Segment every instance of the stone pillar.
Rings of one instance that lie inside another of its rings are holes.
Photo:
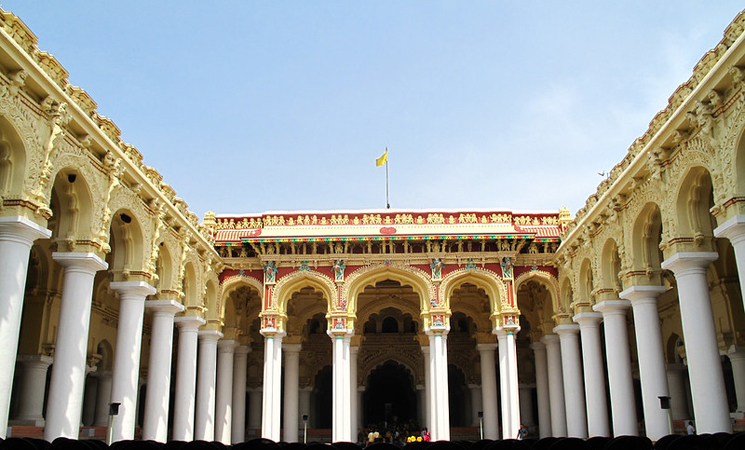
[[[599,324],[602,319],[602,314],[595,312],[583,312],[575,315],[573,319],[580,327],[582,355],[584,373],[585,395],[587,410],[588,433],[589,437],[610,435],[605,383],[605,370],[602,355],[602,348],[600,335]]]
[[[631,367],[630,351],[628,343],[628,337],[626,311],[632,306],[628,300],[608,300],[597,303],[592,309],[602,313],[605,333],[605,347],[608,375],[614,436],[631,435],[638,435],[635,399]]]
[[[737,412],[745,412],[745,350],[739,347],[733,346],[728,351],[727,356],[729,357],[732,369],[737,401]]]
[[[261,429],[262,437],[276,442],[280,442],[280,427],[281,387],[280,383],[281,377],[282,343],[284,332],[273,328],[266,328],[261,330],[262,334],[265,338],[264,359],[263,398],[262,402]]]
[[[0,438],[6,438],[11,395],[19,337],[26,279],[30,250],[35,240],[49,238],[52,233],[22,216],[0,217],[0,300],[0,315],[3,319],[0,325],[0,378]],[[93,265],[90,269],[94,272],[100,269]],[[87,299],[90,303],[90,291]]]
[[[112,371],[97,371],[97,387],[95,412],[93,426],[100,427],[108,427],[109,405],[111,397],[112,377]]]
[[[621,297],[631,301],[635,325],[637,347],[646,433],[649,438],[654,441],[670,433],[667,410],[660,409],[659,396],[669,396],[665,368],[665,363],[657,303],[657,297],[667,289],[661,286],[633,286],[620,293]]]
[[[568,437],[587,438],[587,420],[584,393],[578,334],[579,326],[572,324],[565,324],[554,327],[554,333],[558,334],[560,339],[566,411]]]
[[[432,391],[431,362],[429,346],[421,346],[424,362],[425,382],[424,415],[424,425],[431,433],[432,421]]]
[[[168,425],[173,338],[174,320],[175,314],[184,310],[184,306],[175,300],[151,300],[144,303],[146,308],[153,311],[150,350],[147,379],[147,385],[142,433],[142,439],[165,443],[168,438]]]
[[[156,289],[144,282],[134,281],[130,282],[110,282],[110,287],[118,293],[120,301],[117,328],[117,338],[114,357],[111,403],[120,403],[119,414],[113,417],[111,434],[113,442],[134,439],[134,433],[137,411],[138,389],[145,296],[155,294]]]
[[[91,426],[95,419],[96,398],[97,386],[97,382],[96,371],[88,372],[85,383],[83,407],[82,413],[81,422],[84,426]]]
[[[549,382],[547,362],[546,347],[542,342],[535,342],[530,345],[534,353],[536,377],[536,388],[538,412],[538,420],[539,434],[540,438],[548,437],[552,436],[551,427],[551,413],[549,395]]]
[[[262,425],[262,409],[263,391],[261,387],[249,389],[249,400],[248,425],[248,429],[253,430],[260,430]]]
[[[197,381],[194,439],[198,440],[213,441],[215,437],[215,412],[216,390],[217,341],[224,336],[221,332],[214,330],[199,330],[198,335],[198,353],[197,368],[198,372]]]
[[[234,351],[238,343],[234,340],[219,340],[218,345],[216,396],[214,438],[217,441],[225,445],[230,445],[232,440],[231,434],[232,430],[233,414],[233,407],[232,403],[233,397]]]
[[[190,441],[194,439],[195,398],[197,371],[197,350],[198,328],[206,322],[202,317],[185,316],[175,318],[174,322],[178,329],[179,335],[175,387],[173,425],[172,440]]]
[[[351,431],[351,413],[349,396],[351,395],[350,370],[350,346],[351,336],[345,329],[343,333],[334,332],[337,330],[329,330],[328,333],[332,340],[333,358],[333,392],[332,399],[333,403],[332,418],[332,442],[347,442],[352,440]]]
[[[535,416],[532,398],[533,388],[532,386],[520,386],[520,404],[521,422],[529,429],[535,426]]]
[[[498,419],[498,411],[495,355],[496,345],[493,343],[482,343],[476,345],[480,355],[481,381],[481,387],[482,399],[479,403],[483,406],[483,422],[484,438],[495,440],[499,438]]]
[[[47,406],[44,439],[50,442],[59,437],[78,439],[82,407],[87,361],[87,345],[94,278],[97,271],[107,269],[107,263],[93,253],[66,253],[54,252],[52,258],[64,267],[64,279],[62,291],[59,321]]]
[[[310,402],[312,390],[312,387],[308,386],[298,389],[298,413],[300,417],[300,424],[304,426],[304,424],[302,421],[302,416],[307,414],[310,420]]]
[[[737,215],[714,229],[714,235],[719,238],[725,238],[729,239],[733,247],[736,260],[741,291],[745,293],[745,215]],[[745,296],[741,299],[745,302]],[[742,409],[738,405],[738,410]]]
[[[684,337],[697,433],[732,432],[732,421],[729,414],[729,409],[720,356],[714,319],[708,287],[707,270],[711,263],[719,257],[717,252],[682,252],[674,255],[662,263],[662,268],[673,272],[677,281],[681,320]]]
[[[429,337],[430,357],[430,368],[433,387],[430,391],[432,414],[431,432],[433,441],[442,440],[450,440],[449,401],[447,351],[447,334],[450,328],[442,328],[434,329],[430,328],[427,332]]]
[[[17,359],[18,364],[22,367],[22,376],[18,381],[18,393],[21,399],[18,403],[18,410],[14,422],[25,425],[40,427],[44,427],[44,418],[42,417],[45,395],[47,372],[50,365],[52,364],[53,358],[45,355],[19,355]]]
[[[416,385],[418,410],[417,421],[422,426],[427,423],[426,414],[426,399],[427,395],[426,386],[422,385]],[[479,396],[481,395],[479,390]],[[360,401],[360,406],[362,403]],[[362,387],[359,388],[362,389]]]
[[[360,427],[359,416],[360,406],[358,390],[358,360],[359,346],[357,345],[350,348],[350,391],[351,389],[350,395],[351,403],[350,407],[351,413],[351,427],[353,442],[357,441],[358,431]]]
[[[247,356],[250,351],[249,346],[240,346],[235,349],[234,361],[232,402],[233,408],[233,414],[231,438],[231,444],[237,444],[245,441],[246,421],[246,404],[247,382]]]
[[[666,364],[666,372],[670,395],[670,409],[673,420],[688,420],[692,419],[689,412],[688,405],[688,398],[685,380],[688,374],[685,366],[682,363]]]
[[[512,439],[516,438],[521,424],[517,360],[516,343],[516,335],[520,330],[518,326],[517,328],[499,328],[495,331],[498,337],[499,345],[500,371],[501,380],[503,439]]]
[[[550,411],[551,425],[551,435],[555,437],[567,437],[567,424],[564,393],[564,384],[562,366],[562,356],[558,334],[549,334],[542,337],[542,342],[546,347],[548,376],[549,380]]]
[[[284,344],[283,349],[285,361],[284,377],[284,408],[283,441],[289,443],[294,442],[298,442],[298,434],[299,424],[298,420],[299,400],[298,396],[299,388],[299,368],[300,352],[302,348],[302,344]]]
[[[473,384],[469,384],[468,387],[470,392],[471,406],[471,426],[479,426],[479,419],[478,414],[480,411],[483,415],[483,406],[482,391],[481,386]],[[485,431],[483,436],[486,436]],[[483,379],[483,372],[482,377]]]

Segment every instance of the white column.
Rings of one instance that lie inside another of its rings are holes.
[[[52,256],[55,261],[65,267],[58,329],[48,397],[44,439],[50,442],[59,437],[78,439],[82,407],[87,361],[87,345],[93,285],[96,272],[108,268],[107,263],[93,253],[63,253],[55,252]]]
[[[562,366],[567,424],[568,437],[587,438],[587,420],[584,393],[578,334],[579,326],[572,324],[557,325],[553,331],[559,335],[561,348]]]
[[[150,345],[150,352],[148,365],[147,384],[142,435],[142,440],[151,440],[164,443],[168,440],[168,423],[171,375],[171,369],[174,321],[175,314],[184,310],[184,306],[175,300],[152,300],[145,302],[146,308],[153,312]]]
[[[495,440],[499,438],[498,419],[498,411],[495,355],[496,345],[493,343],[482,343],[476,345],[480,355],[481,381],[481,387],[482,399],[479,403],[483,406],[483,420],[484,438]]]
[[[447,335],[449,327],[434,329],[430,328],[427,332],[429,337],[430,349],[430,367],[433,387],[431,395],[432,407],[432,424],[431,428],[432,440],[450,440],[449,401],[448,367],[447,360]]]
[[[97,381],[96,405],[93,425],[97,427],[108,427],[109,405],[111,397],[112,377],[112,371],[98,371],[96,375]]]
[[[657,297],[667,290],[663,286],[633,286],[620,293],[620,297],[630,300],[632,305],[635,328],[645,425],[647,437],[654,441],[670,433],[667,410],[660,409],[659,396],[669,396],[665,368],[665,364],[658,309],[657,304]]]
[[[549,334],[542,337],[542,342],[546,346],[547,364],[549,383],[551,430],[551,435],[555,437],[567,437],[567,424],[564,393],[564,385],[562,367],[562,358],[559,337],[555,334]]]
[[[745,292],[745,215],[737,215],[714,229],[714,235],[719,238],[725,238],[729,239],[733,247],[735,258],[737,265],[738,275],[740,283],[741,292]],[[742,301],[745,302],[745,295],[742,295]]]
[[[519,327],[515,329],[511,328],[499,328],[494,331],[498,335],[499,349],[502,404],[502,409],[503,439],[516,439],[521,424],[517,359],[515,336],[519,331]]]
[[[350,395],[351,403],[350,407],[351,413],[351,427],[353,442],[357,440],[359,425],[359,414],[360,408],[358,384],[358,360],[359,346],[352,346],[350,349],[350,391],[351,389]]]
[[[351,392],[350,373],[350,349],[351,335],[347,333],[335,333],[336,330],[329,330],[328,333],[332,340],[333,360],[333,390],[332,399],[333,403],[332,416],[332,442],[347,442],[352,441],[351,418],[350,420],[351,413],[349,396]]]
[[[282,345],[283,331],[279,331],[273,328],[261,329],[265,339],[264,356],[264,369],[263,388],[261,437],[272,440],[276,442],[280,442],[280,429],[281,387],[280,383],[281,377]]]
[[[0,324],[0,390],[0,438],[6,438],[10,402],[20,330],[23,302],[30,250],[35,240],[51,237],[51,232],[23,217],[0,217],[0,300],[0,317],[4,318]],[[94,272],[101,269],[91,267]]]
[[[526,386],[520,385],[520,403],[521,423],[525,425],[529,429],[535,425],[535,413],[532,398],[533,386]]]
[[[536,387],[538,414],[538,420],[539,434],[540,438],[548,437],[552,435],[551,430],[551,415],[549,395],[549,383],[547,363],[546,346],[541,342],[535,342],[531,344],[534,354],[536,378]]]
[[[727,354],[731,363],[737,401],[737,411],[741,412],[745,411],[745,349],[734,346],[731,346]]]
[[[215,437],[215,412],[216,390],[217,343],[223,336],[221,332],[214,330],[199,330],[198,335],[197,386],[195,420],[195,431],[194,436],[195,440],[213,441]]]
[[[595,312],[583,312],[575,315],[573,319],[580,326],[582,357],[584,372],[585,396],[587,411],[588,436],[610,436],[607,402],[606,397],[605,380],[599,324],[602,319],[602,314]]]
[[[111,434],[113,442],[134,439],[134,433],[137,411],[138,389],[145,296],[155,294],[156,289],[144,282],[134,281],[130,282],[112,282],[109,286],[119,294],[119,314],[117,326],[117,338],[114,357],[111,403],[120,403],[119,414],[113,417]]]
[[[284,369],[284,409],[283,438],[284,442],[298,442],[298,414],[299,366],[300,352],[302,348],[302,344],[283,344],[283,351],[285,360]]]
[[[310,420],[310,410],[312,387],[309,386],[298,389],[298,413],[300,422],[299,423],[303,426],[302,417],[303,415],[307,415]]]
[[[225,445],[230,445],[232,439],[231,435],[233,418],[233,407],[232,403],[233,397],[234,351],[238,344],[235,340],[221,340],[218,342],[217,371],[216,396],[214,438],[217,441]]]
[[[431,433],[432,425],[432,392],[433,390],[431,372],[431,361],[429,349],[429,346],[422,346],[421,348],[423,356],[425,376],[424,409],[424,425]]]
[[[44,419],[42,416],[45,394],[48,367],[52,364],[53,358],[45,355],[19,355],[17,359],[18,363],[22,366],[22,376],[18,381],[18,393],[21,399],[18,403],[18,410],[14,422],[17,423],[39,427],[44,427]]]
[[[602,313],[605,333],[605,347],[608,375],[614,436],[631,435],[638,435],[635,399],[631,367],[630,348],[629,350],[626,311],[632,306],[628,300],[607,300],[598,303],[592,308],[596,311]]]
[[[674,255],[662,263],[662,268],[673,271],[677,282],[681,320],[689,369],[689,376],[697,433],[732,432],[732,425],[721,363],[714,319],[708,287],[707,270],[711,263],[719,257],[717,252],[682,252]]]
[[[687,369],[682,363],[666,364],[666,372],[670,395],[670,409],[673,420],[687,420],[692,419],[689,412],[688,405],[688,396],[685,381],[687,377]]]
[[[263,391],[261,387],[248,389],[249,393],[248,418],[248,429],[253,430],[260,430],[262,426],[262,409]]]
[[[179,331],[174,402],[173,427],[172,436],[173,440],[190,441],[194,439],[195,399],[197,371],[197,344],[199,327],[206,322],[202,317],[184,316],[173,319]]]
[[[84,398],[81,423],[86,426],[90,426],[93,424],[95,417],[97,382],[97,377],[95,376],[95,372],[89,372],[86,378],[84,393]]]
[[[246,421],[247,361],[247,356],[250,351],[249,346],[240,346],[235,349],[234,362],[232,402],[233,408],[233,416],[231,438],[231,443],[236,444],[245,441]]]
[[[470,384],[468,386],[470,392],[471,406],[471,426],[479,426],[479,421],[478,414],[480,411],[483,415],[483,408],[482,389],[480,385]],[[486,439],[486,431],[484,431],[484,436]]]

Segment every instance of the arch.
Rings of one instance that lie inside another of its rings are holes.
[[[651,279],[655,273],[659,275],[661,268],[662,257],[659,245],[661,241],[662,225],[662,219],[659,206],[653,202],[649,202],[643,206],[633,223],[632,232],[632,254],[629,260],[633,271],[638,273],[642,273]],[[659,279],[657,282],[651,284],[659,284]]]
[[[197,307],[201,305],[201,302],[199,298],[200,293],[198,288],[197,281],[196,272],[194,268],[194,264],[189,260],[184,267],[184,275],[181,281],[181,290],[184,296],[184,306],[188,308],[191,307]]]
[[[612,238],[608,238],[602,248],[600,262],[600,278],[598,281],[599,295],[613,293],[613,298],[617,298],[622,289],[620,282],[619,275],[621,271],[621,262],[616,241]]]
[[[430,306],[430,300],[435,298],[435,289],[428,275],[423,270],[401,263],[395,262],[388,264],[379,264],[362,267],[351,273],[347,278],[342,289],[340,303],[349,305],[347,307],[350,312],[356,313],[358,308],[357,297],[367,285],[374,285],[380,281],[393,280],[405,285],[410,285],[419,296],[421,312],[428,311]]]
[[[285,314],[287,309],[287,305],[293,293],[304,287],[311,287],[320,292],[327,300],[327,311],[330,312],[336,309],[334,305],[336,302],[336,286],[331,278],[315,271],[295,271],[279,279],[272,293],[272,297],[269,309],[276,310],[281,314]],[[262,304],[262,312],[267,305]]]
[[[146,269],[144,262],[146,252],[150,247],[146,245],[145,233],[138,217],[128,209],[120,209],[113,214],[111,222],[111,240],[110,271],[114,273],[115,277],[121,277],[128,278],[127,273],[132,274],[144,274]],[[149,249],[147,253],[148,258],[150,254]]]
[[[560,288],[562,308],[562,313],[567,313],[572,314],[571,306],[573,301],[575,301],[574,297],[573,290],[571,283],[568,277],[565,277],[560,283]]]
[[[21,137],[10,122],[4,117],[0,115],[0,196],[3,197],[10,195],[19,195],[23,193],[24,183],[26,176],[26,169],[27,153]]]
[[[257,292],[261,304],[263,304],[264,288],[263,283],[257,279],[243,274],[238,274],[224,279],[220,286],[218,297],[219,297],[220,309],[220,318],[223,322],[226,316],[225,313],[225,309],[228,299],[232,293],[242,287],[247,287]]]
[[[444,277],[440,287],[444,300],[444,306],[448,308],[452,307],[450,300],[455,289],[466,283],[471,283],[484,290],[490,300],[490,312],[494,315],[500,313],[502,308],[502,302],[508,298],[505,286],[500,276],[494,272],[487,269],[477,267],[469,269],[462,268],[454,271],[448,274]]]
[[[584,303],[594,304],[593,297],[593,279],[592,266],[589,258],[585,258],[580,265],[579,278],[579,283],[577,287],[578,298],[574,300]]]
[[[713,205],[713,193],[711,175],[706,168],[699,166],[689,167],[677,186],[676,210],[677,214],[676,231],[677,237],[692,237],[698,246],[703,242],[703,238],[713,238],[713,228],[712,217],[709,211]]]
[[[52,207],[54,219],[49,222],[54,224],[52,239],[56,241],[67,241],[70,252],[78,240],[90,239],[93,235],[93,226],[94,208],[91,188],[79,169],[75,167],[64,167],[57,173],[52,190]]]
[[[516,292],[525,284],[531,281],[536,281],[544,285],[547,289],[551,298],[550,306],[553,314],[557,314],[563,311],[560,300],[558,279],[555,276],[547,272],[539,270],[533,270],[535,271],[525,272],[519,275],[514,281]]]
[[[218,300],[219,283],[215,277],[206,277],[204,295],[204,303],[207,309],[205,316],[208,320],[212,320],[220,322],[221,319],[220,314],[221,309]]]
[[[155,287],[158,289],[159,295],[163,294],[168,295],[174,293],[174,279],[175,273],[172,254],[165,242],[158,243],[159,247],[158,256],[156,264],[156,268],[157,282]]]
[[[725,150],[734,153],[735,167],[734,179],[735,189],[734,196],[741,197],[745,196],[745,127],[741,127],[745,123],[745,112],[741,112],[739,119],[732,122],[741,126],[739,129],[735,129],[735,133],[739,136],[735,138],[736,143],[733,149],[731,147]]]

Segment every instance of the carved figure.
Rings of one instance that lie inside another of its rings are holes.
[[[512,260],[508,257],[504,257],[502,263],[501,262],[502,273],[504,278],[512,278],[513,276],[513,269],[511,261]]]
[[[343,260],[336,260],[333,267],[333,271],[335,276],[335,281],[344,281],[344,276],[345,266],[343,262]]]
[[[435,258],[430,265],[430,267],[432,271],[432,279],[435,280],[441,280],[441,274],[442,266],[443,266],[442,262],[439,258]]]
[[[265,276],[265,283],[275,283],[278,270],[274,261],[270,261],[265,264],[263,269]]]

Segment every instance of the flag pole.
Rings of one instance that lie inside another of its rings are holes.
[[[386,157],[386,164],[385,162],[386,172],[386,209],[390,209],[389,197],[389,193],[388,174],[388,162]]]

